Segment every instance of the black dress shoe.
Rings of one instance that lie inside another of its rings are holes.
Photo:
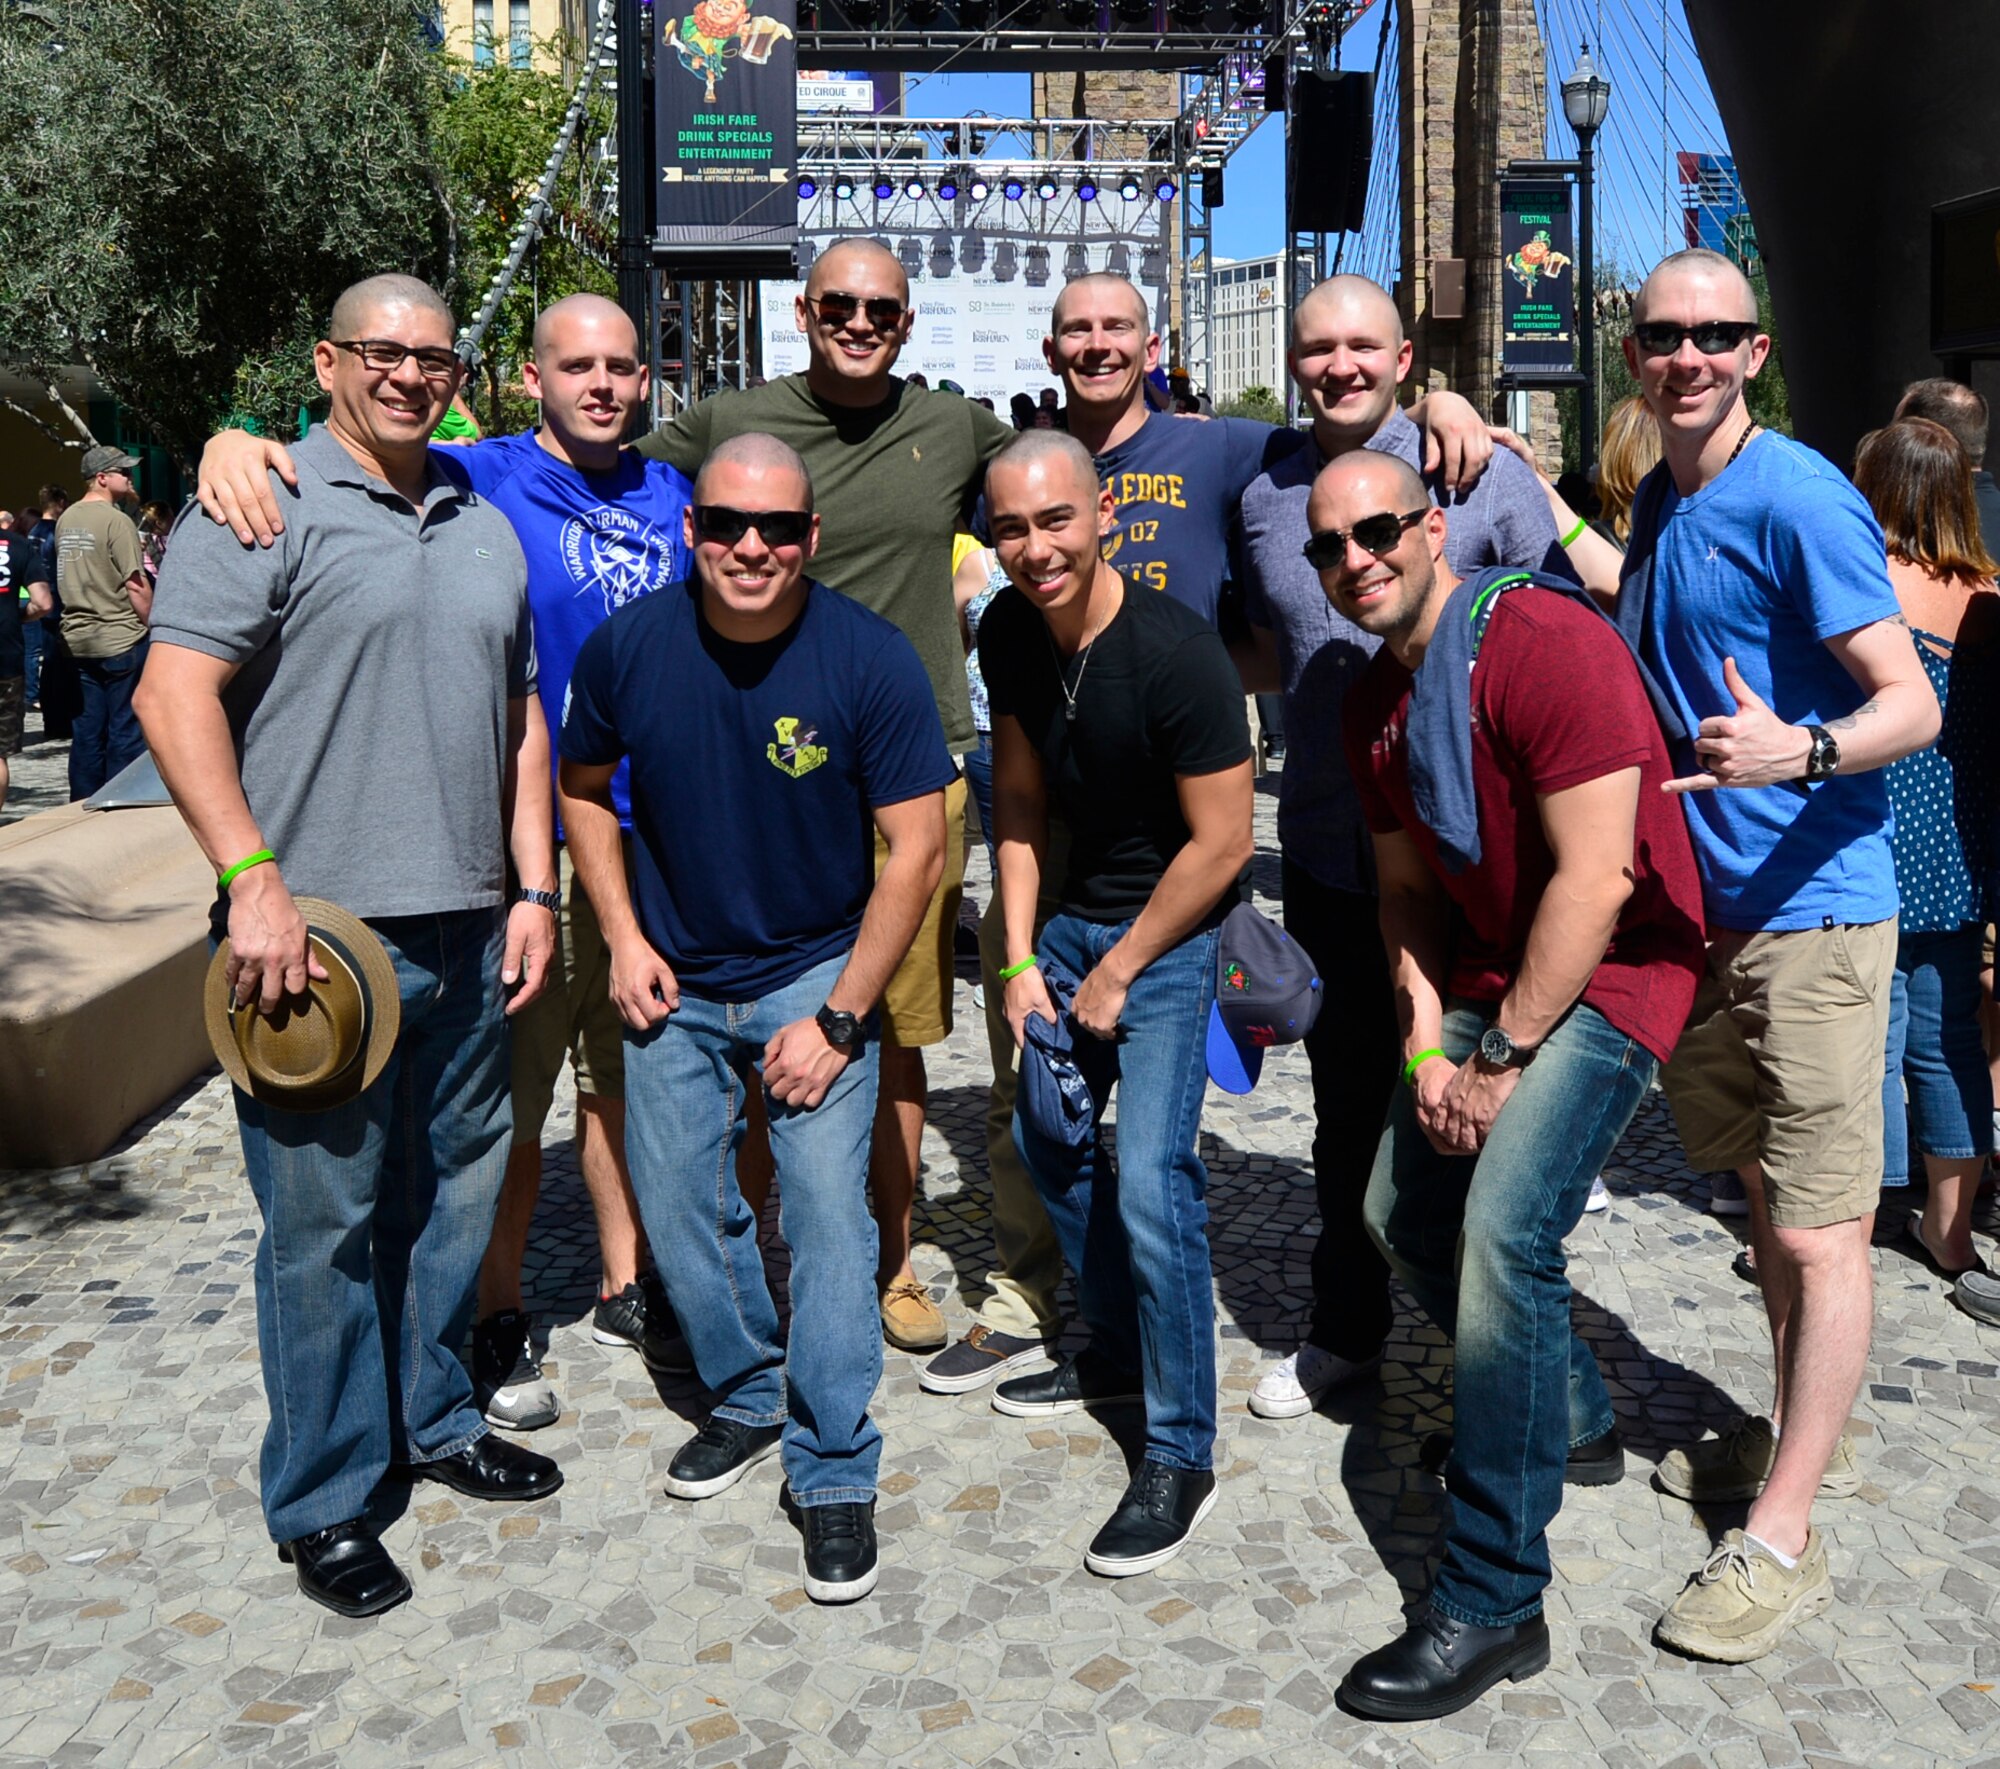
[[[1181,1470],[1150,1460],[1141,1463],[1117,1509],[1091,1542],[1084,1558],[1087,1569],[1105,1577],[1125,1577],[1149,1572],[1176,1556],[1215,1502],[1217,1493],[1214,1472]]]
[[[1551,1658],[1546,1620],[1540,1615],[1507,1627],[1489,1628],[1460,1623],[1427,1607],[1400,1638],[1355,1662],[1336,1690],[1336,1700],[1345,1711],[1374,1719],[1415,1720],[1443,1717],[1464,1708],[1503,1678],[1518,1682],[1547,1668]]]
[[[1041,1417],[1077,1411],[1087,1407],[1143,1403],[1143,1385],[1139,1376],[1110,1367],[1087,1350],[1063,1358],[1053,1367],[998,1383],[991,1403],[994,1410],[1015,1417]]]
[[[857,1600],[872,1591],[878,1578],[878,1550],[871,1503],[842,1503],[800,1508],[804,1540],[805,1588],[808,1596],[818,1603],[843,1603]]]
[[[563,1485],[563,1476],[556,1462],[490,1432],[453,1455],[408,1464],[405,1471],[413,1478],[436,1480],[468,1496],[484,1500],[528,1500],[547,1497]]]
[[[298,1586],[305,1596],[342,1615],[359,1618],[380,1613],[410,1598],[413,1590],[407,1578],[374,1535],[357,1519],[278,1544],[280,1560],[296,1567]]]
[[[1621,1437],[1615,1427],[1598,1438],[1569,1450],[1565,1461],[1564,1482],[1572,1486],[1599,1486],[1619,1483],[1624,1477],[1624,1457]],[[1432,1475],[1441,1474],[1452,1453],[1454,1438],[1451,1432],[1438,1432],[1425,1439],[1420,1452],[1420,1466]]]

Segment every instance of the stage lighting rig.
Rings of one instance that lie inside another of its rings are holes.
[[[817,181],[809,176],[801,176],[797,182],[798,197],[802,200],[810,201],[816,196],[818,189]]]
[[[993,0],[961,0],[956,9],[960,28],[967,31],[983,31],[991,24],[995,9]]]
[[[1063,269],[1066,282],[1075,280],[1087,274],[1089,269],[1087,255],[1081,242],[1072,242],[1066,250]]]
[[[841,10],[853,27],[871,31],[881,23],[884,9],[883,0],[842,0]]]
[[[832,190],[837,200],[849,200],[854,197],[856,186],[852,177],[844,173],[836,177]]]
[[[1161,177],[1154,186],[1154,193],[1157,199],[1164,203],[1171,203],[1178,194],[1178,186],[1171,177]]]
[[[1118,189],[1118,193],[1121,199],[1128,202],[1138,200],[1141,194],[1141,183],[1135,175],[1128,173],[1121,179]]]
[[[904,195],[908,198],[914,200],[922,198],[926,192],[926,188],[921,177],[911,176],[904,185]]]
[[[1099,193],[1099,188],[1095,180],[1088,176],[1078,178],[1076,190],[1079,201],[1088,203],[1095,200]]]
[[[894,183],[886,176],[878,175],[873,184],[873,194],[878,202],[892,200],[895,193]]]
[[[939,180],[937,187],[937,195],[941,201],[950,202],[955,201],[964,185],[965,179],[963,168],[954,167]]]
[[[1036,193],[1043,202],[1054,200],[1058,195],[1059,187],[1055,179],[1046,173],[1037,180]]]
[[[1065,22],[1073,29],[1089,30],[1095,27],[1099,13],[1099,0],[1058,0],[1060,11]]]
[[[1174,28],[1189,31],[1200,31],[1206,23],[1208,8],[1207,0],[1169,0],[1169,20]]]
[[[987,179],[975,173],[968,182],[968,194],[974,202],[984,201],[990,193],[990,185]]]
[[[1120,23],[1129,27],[1145,27],[1152,22],[1154,14],[1153,0],[1111,0],[1113,13]]]
[[[1026,186],[1023,180],[1015,176],[1009,176],[1002,185],[1002,196],[1009,202],[1020,202],[1026,193]]]
[[[1011,282],[1016,274],[1018,266],[1017,248],[1012,241],[1001,241],[994,254],[993,265],[995,281],[1001,283]]]
[[[1262,26],[1269,30],[1271,23],[1272,6],[1269,0],[1230,0],[1229,10],[1232,21],[1241,27],[1252,28]]]
[[[1041,244],[1031,244],[1024,253],[1025,269],[1024,280],[1029,287],[1036,288],[1046,287],[1050,273],[1050,256],[1048,248]]]
[[[935,26],[942,11],[941,0],[903,0],[903,9],[909,23],[919,29],[929,29]]]
[[[959,266],[966,275],[974,275],[984,267],[986,260],[986,243],[984,237],[975,229],[968,229],[961,238],[959,248]]]

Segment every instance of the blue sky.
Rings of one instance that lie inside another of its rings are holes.
[[[1614,87],[1610,116],[1597,141],[1599,258],[1639,273],[1681,242],[1673,150],[1726,152],[1726,140],[1686,30],[1680,0],[1538,0],[1555,80],[1571,70],[1582,38],[1591,39],[1593,59]],[[1218,255],[1236,258],[1272,253],[1283,244],[1283,118],[1274,115],[1252,134],[1229,163],[1225,204],[1213,215]],[[938,117],[985,113],[1024,116],[1030,107],[1029,75],[913,75],[909,76],[908,114]],[[1350,29],[1344,49],[1345,66],[1372,66],[1378,34],[1391,9],[1380,0]],[[1552,93],[1551,154],[1569,155],[1575,144]],[[1369,234],[1393,232],[1395,216],[1379,212],[1369,217]],[[1347,261],[1360,263],[1364,243],[1350,239]]]

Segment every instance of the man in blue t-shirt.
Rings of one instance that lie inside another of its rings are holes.
[[[523,379],[541,408],[541,424],[530,432],[432,448],[439,470],[503,511],[522,543],[552,757],[569,673],[583,641],[614,611],[689,574],[683,524],[691,487],[679,470],[620,447],[648,397],[649,375],[630,317],[605,297],[580,293],[555,302],[539,316]],[[576,1079],[578,1164],[593,1206],[600,1247],[599,1297],[590,1323],[596,1342],[632,1346],[655,1369],[685,1372],[688,1354],[647,1257],[625,1156],[622,1023],[609,997],[609,955],[588,899],[575,890],[572,865],[558,825],[558,959],[544,994],[514,1018],[512,1029],[512,1148],[480,1281],[473,1349],[476,1393],[488,1422],[520,1431],[548,1426],[560,1416],[561,1406],[539,1363],[520,1279],[542,1174],[541,1138],[566,1056]],[[293,483],[290,455],[280,446],[237,430],[213,438],[203,454],[200,496],[212,516],[224,516],[215,492],[246,471],[261,482],[267,464]],[[629,848],[629,790],[621,768],[611,790]]]
[[[577,658],[562,719],[559,805],[577,870],[610,946],[610,988],[626,1024],[629,1133],[638,1203],[701,1379],[719,1404],[668,1467],[667,1492],[691,1501],[722,1491],[781,1448],[787,1484],[804,1518],[806,1590],[818,1602],[850,1602],[874,1587],[877,1559],[872,1510],[881,1437],[867,1410],[883,1364],[875,1285],[877,1239],[866,1190],[878,1075],[874,1007],[916,934],[944,867],[945,790],[955,777],[927,674],[910,641],[889,622],[804,575],[819,530],[804,462],[775,437],[747,432],[715,447],[701,469],[686,526],[695,579],[623,610],[588,638]],[[792,1260],[792,1322],[787,1351],[735,1167],[750,1087],[761,1086]],[[636,868],[628,884],[612,780],[629,757]],[[889,850],[877,877],[872,832]]]
[[[1884,1163],[1881,1082],[1898,907],[1883,767],[1936,738],[1940,712],[1888,581],[1882,533],[1862,498],[1824,457],[1756,424],[1744,394],[1769,352],[1749,282],[1726,257],[1695,248],[1666,257],[1641,286],[1624,350],[1661,431],[1664,461],[1639,492],[1617,615],[1689,736],[1676,757],[1710,935],[1706,972],[1664,1082],[1691,1166],[1741,1172],[1775,1352],[1772,1415],[1665,1457],[1655,1478],[1664,1490],[1699,1506],[1750,1501],[1743,1529],[1730,1530],[1659,1623],[1660,1643],[1694,1655],[1737,1663],[1761,1656],[1833,1597],[1825,1540],[1810,1520],[1815,1497],[1852,1495],[1861,1479],[1844,1429],[1867,1362],[1871,1308],[1870,1234]]]

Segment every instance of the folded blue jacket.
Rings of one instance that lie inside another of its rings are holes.
[[[1101,1110],[1115,1072],[1115,1047],[1076,1026],[1071,1009],[1080,980],[1059,960],[1047,957],[1040,962],[1041,973],[1058,1016],[1054,1023],[1030,1013],[1025,1022],[1017,1092],[1017,1112],[1046,1140],[1073,1148],[1085,1143]]]

